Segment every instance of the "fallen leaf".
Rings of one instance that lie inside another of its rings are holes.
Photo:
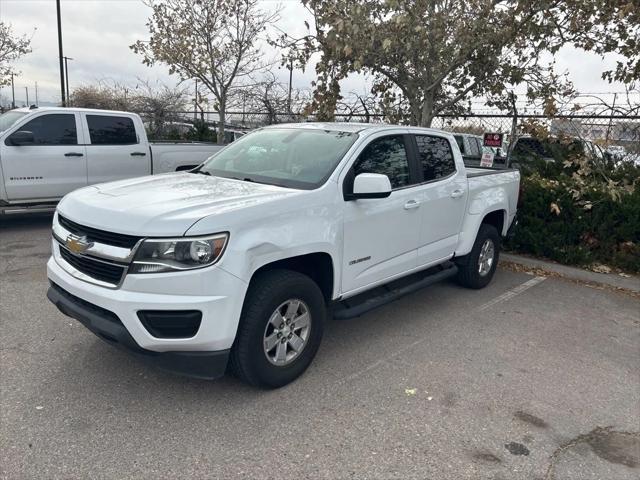
[[[407,389],[409,388],[405,389],[405,394],[409,396],[411,395],[415,395],[417,390],[418,389],[412,388],[414,389]]]
[[[591,266],[591,270],[594,272],[598,273],[602,273],[606,274],[611,273],[611,268],[605,265],[600,264],[596,264]]]
[[[551,203],[550,206],[550,210],[551,212],[557,214],[555,215],[559,215],[561,211],[559,207],[556,203]]]

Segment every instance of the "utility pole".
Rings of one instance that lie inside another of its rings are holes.
[[[291,114],[291,108],[292,88],[292,79],[293,63],[293,59],[291,59],[290,62],[289,68],[290,72],[289,79],[288,100],[288,113]]]
[[[194,107],[194,124],[197,120],[197,115],[198,95],[198,80],[196,77],[195,82],[195,88]]]
[[[15,102],[15,98],[14,79],[14,75],[15,74],[11,73],[11,80],[12,98],[12,109],[15,109],[16,107]]]
[[[65,80],[63,62],[63,49],[62,40],[61,21],[60,4],[60,0],[56,0],[57,16],[58,39],[59,51],[59,64],[60,76],[61,98],[61,103],[63,107],[66,106],[65,91]]]
[[[31,106],[29,104],[29,99],[28,88],[29,87],[25,86],[26,98],[26,107],[27,107]]]
[[[65,77],[66,91],[66,98],[68,103],[70,100],[69,88],[68,69],[68,65],[67,61],[70,60],[75,60],[72,58],[64,56]]]

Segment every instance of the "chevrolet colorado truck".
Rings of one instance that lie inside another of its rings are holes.
[[[172,171],[192,169],[223,147],[218,145],[202,143],[149,143],[142,121],[138,115],[125,112],[72,108],[36,108],[32,107],[12,110],[0,115],[0,214],[51,210],[57,201],[71,191],[87,185]]]
[[[520,177],[516,170],[466,169],[454,137],[446,132],[423,128],[339,123],[308,123],[267,127],[244,136],[193,170],[85,187],[66,196],[59,204],[53,219],[52,257],[48,260],[49,298],[63,313],[78,320],[101,338],[173,372],[209,379],[221,376],[228,368],[249,384],[272,389],[287,384],[304,372],[318,351],[326,317],[345,318],[356,316],[435,281],[455,276],[462,285],[475,289],[488,285],[496,270],[501,240],[515,219]]]

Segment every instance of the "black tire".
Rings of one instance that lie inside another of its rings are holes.
[[[481,224],[471,252],[467,255],[461,258],[456,261],[459,270],[456,278],[459,284],[468,288],[477,289],[483,288],[491,282],[498,264],[501,239],[499,234],[494,226],[486,224]],[[484,275],[480,274],[479,267],[479,257],[484,244],[488,240],[493,242],[494,252],[493,258],[490,270]]]
[[[286,270],[272,270],[257,274],[250,284],[243,307],[239,327],[230,356],[230,370],[239,378],[250,385],[266,388],[277,388],[292,382],[305,371],[315,357],[321,341],[326,313],[326,307],[324,297],[318,285],[310,278],[298,272]],[[306,343],[297,356],[289,364],[281,366],[275,365],[268,360],[263,347],[265,332],[271,316],[279,306],[291,299],[301,299],[309,311],[311,318],[309,334]]]

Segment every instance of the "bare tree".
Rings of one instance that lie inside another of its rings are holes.
[[[181,120],[178,113],[184,111],[187,100],[186,87],[172,87],[160,82],[153,83],[147,80],[138,79],[136,86],[132,87],[104,79],[93,85],[84,85],[73,90],[70,100],[70,105],[75,107],[130,111],[138,113],[144,120],[150,135],[156,137],[164,135],[170,123]]]
[[[95,84],[79,86],[72,91],[69,100],[69,106],[81,108],[92,108],[110,110],[132,110],[134,105],[134,97],[129,93],[131,89],[117,82],[106,79],[102,79]]]
[[[12,29],[11,25],[0,21],[0,86],[9,84],[11,75],[16,73],[10,63],[14,62],[24,55],[31,52],[30,44],[31,42],[31,37],[26,36],[15,36]]]
[[[133,101],[133,106],[132,110],[141,115],[147,124],[147,128],[151,136],[156,138],[166,133],[167,127],[173,122],[179,121],[178,112],[184,111],[187,99],[186,87],[171,87],[159,82],[153,84],[148,81],[140,80]]]
[[[147,24],[150,34],[149,41],[139,40],[129,48],[143,56],[143,63],[150,66],[159,63],[168,65],[171,73],[177,73],[183,81],[197,79],[210,90],[216,101],[215,107],[218,112],[218,143],[224,142],[225,117],[229,103],[239,89],[251,82],[251,76],[266,66],[258,44],[265,29],[277,20],[278,13],[266,13],[258,8],[258,0],[147,0],[147,4],[154,10],[152,16]]]
[[[242,97],[242,108],[244,112],[255,111],[267,116],[261,123],[273,124],[285,121],[297,121],[303,114],[304,109],[310,100],[310,92],[293,87],[289,93],[289,85],[278,80],[276,76],[272,71],[267,71],[264,75],[262,79],[250,87],[243,90]]]

